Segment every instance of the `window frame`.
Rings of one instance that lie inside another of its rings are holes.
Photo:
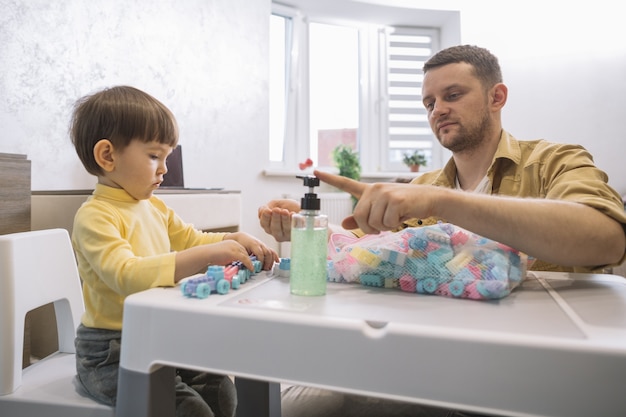
[[[363,168],[362,177],[395,177],[399,171],[398,165],[390,166],[388,154],[388,100],[386,88],[386,39],[380,35],[390,28],[380,22],[371,22],[364,19],[360,22],[336,16],[331,13],[308,13],[300,8],[276,3],[272,3],[271,13],[291,19],[293,31],[290,36],[291,42],[288,54],[294,61],[290,68],[286,99],[285,134],[283,161],[270,162],[270,167],[274,170],[294,171],[300,161],[307,160],[309,152],[309,119],[308,28],[308,22],[345,25],[359,28],[359,46],[360,86],[358,139],[361,164]],[[440,31],[437,41],[433,43],[434,52],[445,45],[443,38],[445,34],[440,25],[433,21],[432,27],[422,24],[408,26],[429,31]],[[433,142],[432,151],[431,168],[441,168],[447,155],[445,149]],[[408,27],[404,24],[396,26]]]

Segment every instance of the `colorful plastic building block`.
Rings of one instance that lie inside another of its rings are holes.
[[[273,275],[281,277],[290,277],[290,258],[280,258],[280,262],[274,265],[273,271]]]
[[[363,285],[367,286],[380,287],[384,287],[385,281],[385,279],[379,275],[375,274],[362,274],[360,277],[360,283]]]
[[[185,280],[181,285],[181,291],[186,297],[190,297],[203,299],[208,297],[211,293],[216,292],[223,294],[226,294],[230,288],[229,282],[222,278],[218,279],[211,275],[205,274],[199,277],[195,277]]]
[[[204,275],[194,277],[187,279],[181,283],[181,292],[186,297],[203,299],[208,297],[211,293],[226,294],[232,289],[236,290],[252,276],[262,270],[262,263],[253,256],[249,257],[253,261],[254,270],[252,271],[246,268],[243,263],[238,261],[226,266],[210,265]]]

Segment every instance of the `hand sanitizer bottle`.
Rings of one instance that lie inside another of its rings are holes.
[[[327,270],[327,259],[328,219],[326,215],[320,213],[320,200],[314,192],[314,187],[319,185],[319,179],[314,176],[297,176],[297,178],[303,179],[305,187],[309,187],[309,191],[301,200],[301,211],[292,216],[291,239],[290,284],[290,290],[292,294],[306,296],[317,296],[326,294]]]

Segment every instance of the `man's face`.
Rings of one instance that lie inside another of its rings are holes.
[[[492,122],[488,106],[488,97],[479,79],[473,75],[473,69],[471,65],[466,63],[455,63],[429,70],[425,75],[422,88],[423,102],[428,114],[429,123],[436,137],[442,145],[454,153],[476,150],[487,139],[486,135]]]

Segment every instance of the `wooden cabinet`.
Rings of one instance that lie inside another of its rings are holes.
[[[4,234],[27,231],[30,230],[31,200],[31,163],[25,155],[0,153],[0,234]]]

